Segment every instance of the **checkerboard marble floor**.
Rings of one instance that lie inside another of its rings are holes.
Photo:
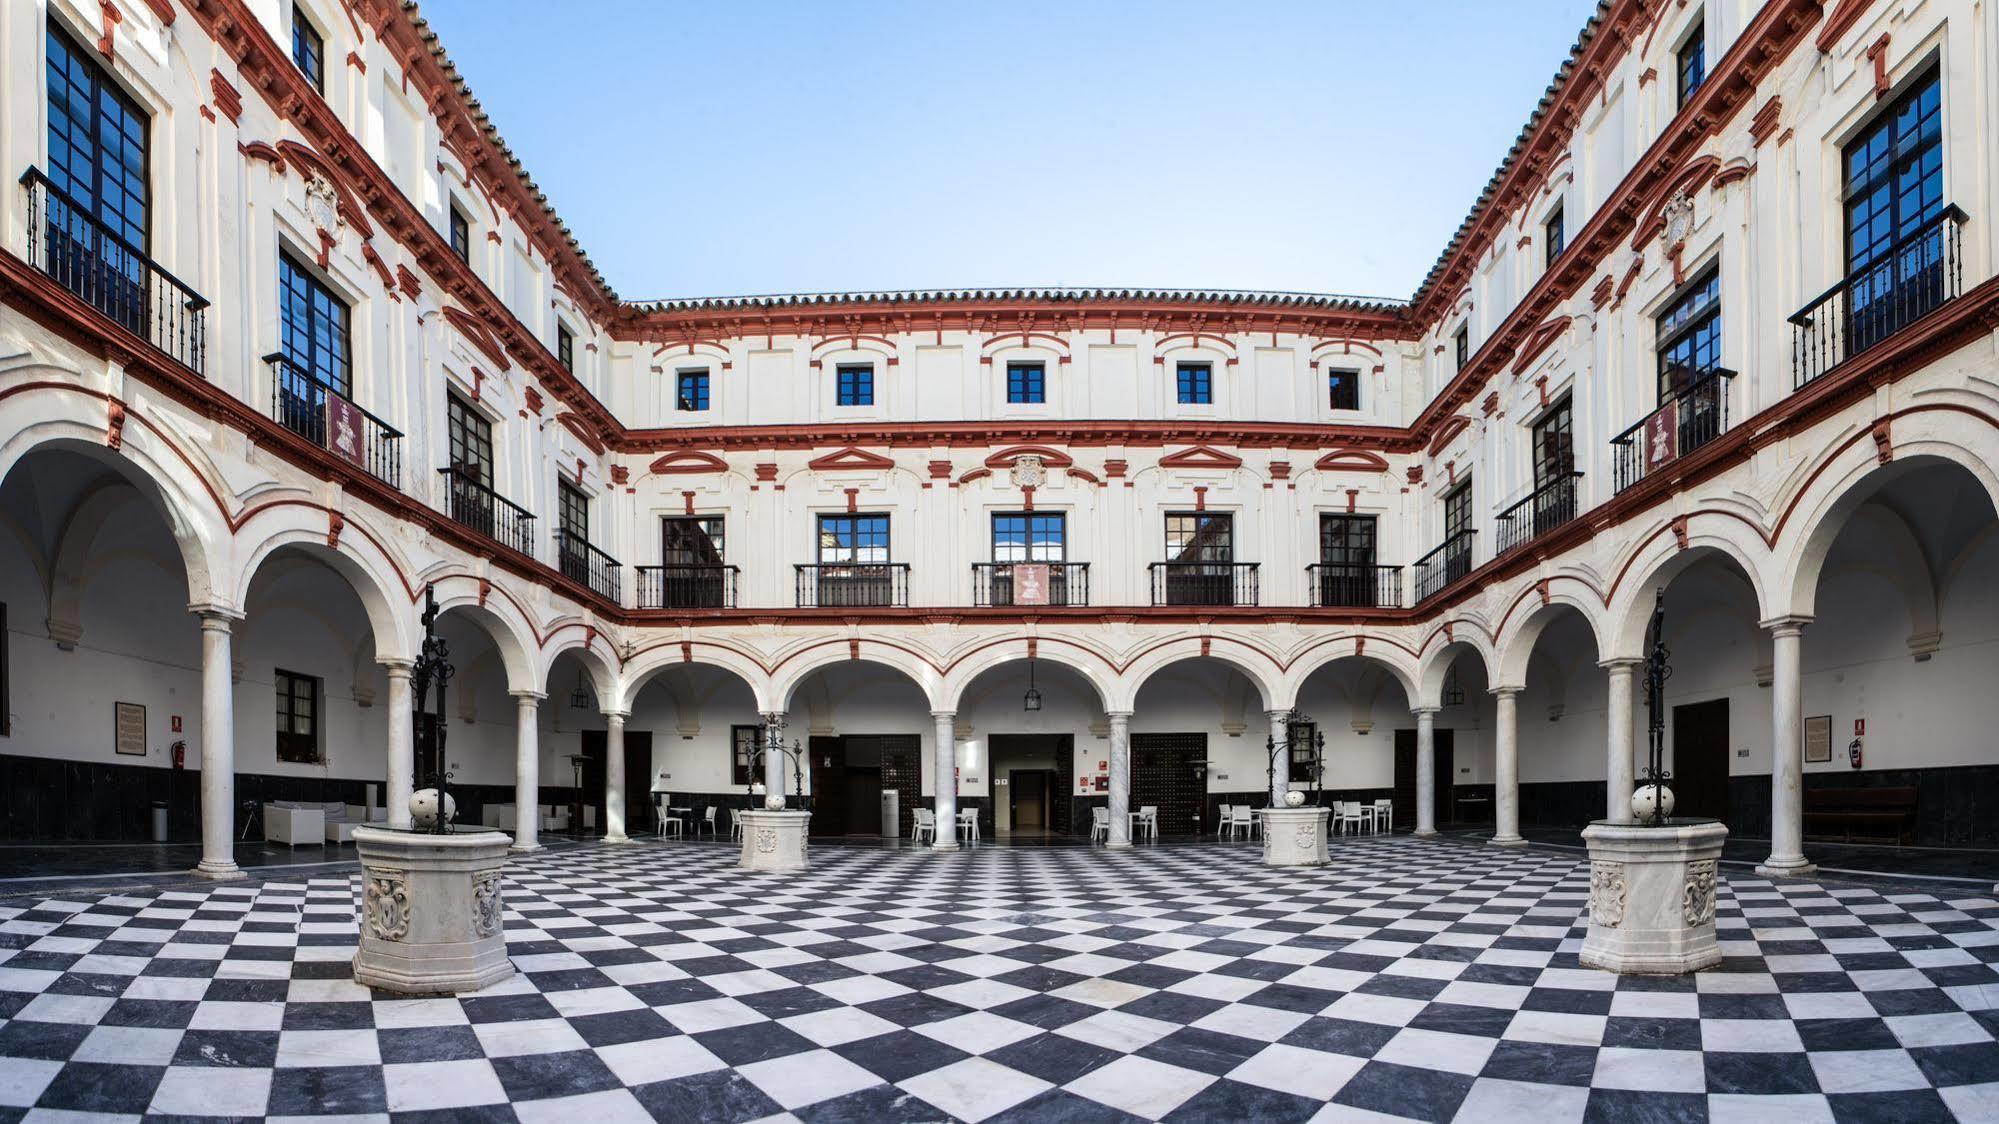
[[[803,876],[742,876],[728,847],[683,842],[572,850],[513,862],[506,887],[508,944],[520,975],[487,992],[450,999],[390,999],[351,984],[357,878],[341,876],[18,902],[0,908],[0,1121],[175,1116],[569,1121],[1266,1120],[1340,1119],[1878,1121],[1999,1120],[1999,902],[1980,894],[1727,878],[1718,909],[1725,964],[1691,979],[1620,978],[1578,967],[1588,868],[1573,855],[1404,838],[1340,841],[1324,870],[1269,870],[1252,846],[988,850],[953,855],[822,847]]]

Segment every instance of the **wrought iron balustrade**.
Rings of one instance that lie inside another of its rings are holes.
[[[1158,606],[1255,606],[1259,604],[1259,564],[1235,562],[1158,562],[1150,564],[1152,604]]]
[[[1472,568],[1473,549],[1476,530],[1467,530],[1446,538],[1444,542],[1414,563],[1415,581],[1415,600],[1419,603],[1470,572]]]
[[[535,516],[523,508],[502,497],[464,468],[444,468],[439,470],[447,492],[447,511],[452,519],[524,555],[533,556]]]
[[[1402,601],[1402,567],[1352,564],[1316,563],[1307,566],[1310,603],[1313,607],[1399,608]]]
[[[638,607],[642,609],[708,609],[737,607],[738,566],[722,564],[666,564],[638,567]]]
[[[803,608],[869,607],[906,607],[908,603],[909,565],[902,563],[868,563],[864,564],[795,564],[795,589],[797,606]]]
[[[572,580],[584,585],[600,596],[615,603],[620,599],[622,574],[621,564],[580,536],[566,530],[558,530],[555,537],[559,570]]]
[[[1613,486],[1618,493],[1720,437],[1728,428],[1729,382],[1736,372],[1725,368],[1715,368],[1698,373],[1692,381],[1665,403],[1612,440]]]
[[[27,231],[28,261],[79,298],[171,358],[199,374],[205,366],[205,314],[209,302],[99,220],[88,205],[63,192],[39,169],[31,168],[19,179],[28,196]]]
[[[1955,204],[1946,206],[1937,217],[1894,243],[1873,263],[1849,274],[1788,319],[1793,326],[1794,386],[1800,388],[1898,332],[1960,294],[1962,281],[1961,228],[1967,217]]]
[[[363,469],[393,487],[401,488],[403,434],[353,402],[348,396],[278,352],[264,357],[272,371],[272,417],[287,429]]]
[[[1089,563],[973,563],[973,602],[974,606],[1087,606],[1089,602],[1088,581]]]
[[[1497,517],[1497,555],[1503,555],[1572,520],[1578,512],[1580,471],[1553,475],[1526,497],[1501,512]]]

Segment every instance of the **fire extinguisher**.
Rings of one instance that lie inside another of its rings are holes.
[[[1851,769],[1861,769],[1863,762],[1863,746],[1861,738],[1856,737],[1850,742],[1848,751]]]
[[[170,749],[171,767],[177,771],[185,768],[186,742],[177,740],[171,744]]]

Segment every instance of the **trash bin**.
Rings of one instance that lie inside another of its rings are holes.
[[[892,789],[883,789],[881,796],[882,827],[881,834],[886,838],[894,839],[898,837],[900,832],[899,813],[899,791]]]
[[[163,801],[154,801],[151,806],[151,840],[156,843],[167,843],[169,838],[168,804]]]

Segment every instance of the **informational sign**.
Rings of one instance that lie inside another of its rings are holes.
[[[329,392],[325,397],[326,422],[325,429],[328,448],[337,455],[358,466],[365,467],[365,462],[362,439],[362,414],[352,402]]]
[[[1049,565],[1042,563],[1016,564],[1012,567],[1014,604],[1036,606],[1049,604]]]
[[[1809,763],[1822,763],[1831,761],[1831,715],[1808,717],[1805,722],[1804,743],[1804,760]]]
[[[116,754],[143,756],[147,751],[146,706],[117,701],[114,705],[115,748]]]
[[[1676,407],[1670,406],[1655,412],[1646,422],[1644,428],[1645,450],[1645,465],[1648,472],[1661,468],[1675,459],[1678,453],[1677,420],[1678,411]]]

